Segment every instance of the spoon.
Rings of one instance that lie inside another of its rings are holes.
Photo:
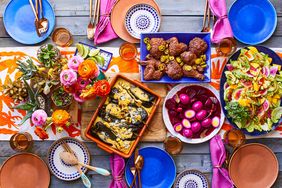
[[[110,174],[111,173],[107,170],[102,168],[95,167],[88,165],[85,164],[78,161],[76,157],[71,153],[65,151],[60,153],[60,157],[65,163],[73,165],[78,165],[78,164],[87,168],[91,170],[95,171],[100,174],[105,176],[109,176]]]
[[[94,33],[94,24],[92,18],[92,1],[94,0],[89,0],[89,12],[90,10],[89,15],[90,20],[87,28],[87,38],[91,40],[92,39],[93,39],[95,31]],[[96,12],[96,5],[95,3],[94,11]]]
[[[201,32],[209,32],[210,30],[210,12],[208,0],[206,0],[205,11],[203,21],[203,26]],[[208,16],[208,24],[206,27],[206,19]]]
[[[29,0],[29,2],[30,4],[35,17],[35,22],[34,20],[36,32],[39,37],[41,36],[40,32],[39,31],[39,22],[37,21],[39,21],[38,17],[37,12],[34,7],[32,0]]]
[[[132,188],[135,184],[135,188],[137,188],[136,181],[137,174],[136,171],[136,167],[131,167],[130,169],[131,173],[135,176],[134,177],[130,186],[130,188]]]
[[[43,18],[39,19],[38,23],[39,21],[39,27],[40,25],[39,30],[40,34],[46,33],[48,29],[49,25],[48,21],[45,17],[44,19],[44,14],[42,4],[42,0],[39,0],[39,5],[41,13],[41,17]]]
[[[135,166],[137,171],[138,176],[138,180],[139,188],[142,188],[141,177],[141,171],[143,167],[144,163],[144,159],[142,155],[138,155],[138,156],[135,162]]]

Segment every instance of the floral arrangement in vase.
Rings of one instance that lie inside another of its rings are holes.
[[[102,97],[108,95],[110,91],[110,84],[105,78],[104,74],[100,70],[94,60],[90,59],[84,59],[79,55],[74,55],[63,68],[60,74],[60,81],[64,88],[66,92],[71,93],[76,101],[80,103],[84,102],[86,100],[92,99],[98,96]]]

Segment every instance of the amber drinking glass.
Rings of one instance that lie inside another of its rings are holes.
[[[171,136],[169,136],[169,138],[168,136],[164,142],[164,147],[167,152],[172,155],[174,155],[178,154],[182,151],[183,147],[183,144],[179,138]]]
[[[33,139],[31,135],[32,134],[26,133],[28,132],[24,132],[22,133],[17,133],[13,135],[10,139],[10,145],[13,150],[18,151],[26,151],[30,150],[33,144]]]
[[[56,28],[52,34],[52,41],[57,45],[63,47],[67,47],[71,46],[71,45],[73,42],[73,38],[71,34],[67,29],[63,28]]]
[[[137,49],[135,45],[131,43],[126,42],[122,44],[119,49],[119,53],[121,58],[125,60],[132,60],[136,58],[137,56]]]
[[[236,51],[237,47],[236,40],[233,38],[225,38],[223,39],[217,44],[216,49],[217,54],[221,56],[229,56],[231,55]]]
[[[225,132],[224,137],[224,139],[225,143],[232,147],[234,149],[238,148],[239,147],[244,144],[246,139],[244,133],[240,130],[236,129],[232,129],[230,130]]]

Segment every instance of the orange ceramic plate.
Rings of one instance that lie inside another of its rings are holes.
[[[229,171],[230,177],[234,183],[236,187],[241,188],[262,188],[271,187],[274,183],[277,178],[279,170],[279,166],[278,161],[274,153],[269,148],[264,145],[256,143],[251,143],[253,144],[248,144],[244,145],[237,150],[235,152],[232,156],[229,165]]]
[[[50,175],[49,170],[47,166],[43,160],[36,155],[29,153],[20,153],[22,154],[17,154],[11,157],[4,162],[1,168],[0,175],[0,187],[3,188],[21,188],[19,187],[26,188],[48,188],[50,181]]]
[[[111,13],[111,23],[114,30],[117,35],[122,39],[128,42],[133,43],[137,43],[141,40],[132,37],[127,31],[124,24],[125,17],[127,12],[133,5],[140,4],[148,4],[155,8],[158,12],[160,16],[160,10],[157,4],[154,0],[119,0],[115,5]]]

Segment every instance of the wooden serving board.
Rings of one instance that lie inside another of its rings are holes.
[[[167,131],[162,117],[162,111],[163,101],[167,93],[167,89],[166,84],[155,84],[149,83],[147,84],[143,84],[145,85],[156,93],[161,97],[161,101],[157,109],[156,110],[154,115],[143,136],[142,137],[141,141],[148,142],[161,142],[165,140]],[[101,100],[100,99],[97,99],[93,100],[84,102],[82,106],[81,133],[81,137],[86,140],[89,140],[85,137],[84,133],[91,119]],[[133,80],[140,80],[140,76],[139,73],[123,73],[125,76]],[[110,73],[105,75],[111,80],[111,79],[117,74],[113,73]]]

